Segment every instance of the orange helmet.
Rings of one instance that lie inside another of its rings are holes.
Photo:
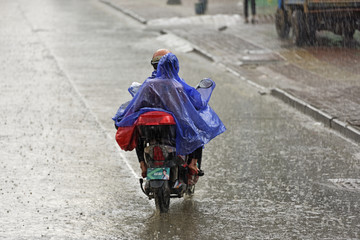
[[[151,62],[151,63],[154,67],[156,70],[157,65],[162,57],[167,54],[171,52],[167,49],[158,49],[153,55]]]

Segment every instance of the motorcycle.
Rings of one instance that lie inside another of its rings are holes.
[[[145,162],[147,166],[147,174],[144,185],[144,178],[139,179],[141,188],[144,193],[150,200],[155,199],[156,209],[163,213],[168,212],[171,198],[180,198],[186,195],[193,195],[195,191],[195,185],[203,172],[197,173],[187,167],[191,160],[188,156],[178,155],[176,152],[176,122],[173,116],[167,112],[157,111],[150,111],[144,113],[139,116],[136,122],[136,131],[138,135],[138,144],[141,144],[143,149]],[[210,79],[202,79],[195,89],[200,93],[203,102],[207,103],[216,84]],[[129,88],[129,92],[134,96],[140,87],[139,83],[135,83]]]
[[[187,166],[189,162],[188,156],[181,156],[176,154],[175,140],[176,124],[171,114],[159,111],[153,111],[140,115],[138,122],[138,129],[140,144],[144,145],[144,157],[147,168],[146,184],[143,188],[143,178],[140,179],[140,185],[143,192],[151,199],[155,199],[156,208],[161,212],[167,212],[169,208],[170,198],[179,198],[183,197],[184,193],[190,194],[194,194],[195,185],[199,176],[194,172],[189,170]]]

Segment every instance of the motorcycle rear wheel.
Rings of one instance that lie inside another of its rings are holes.
[[[167,181],[165,181],[161,188],[159,188],[154,192],[154,196],[155,200],[156,209],[160,211],[160,213],[164,213],[168,212],[170,203],[170,191],[169,182]]]

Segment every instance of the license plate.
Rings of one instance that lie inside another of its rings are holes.
[[[169,180],[170,170],[170,168],[148,168],[147,171],[147,180]]]

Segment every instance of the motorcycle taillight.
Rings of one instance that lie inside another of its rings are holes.
[[[156,161],[158,161],[157,163],[155,162],[155,165],[163,165],[164,163],[165,158],[163,154],[162,150],[159,146],[155,146],[153,149],[153,159]]]

